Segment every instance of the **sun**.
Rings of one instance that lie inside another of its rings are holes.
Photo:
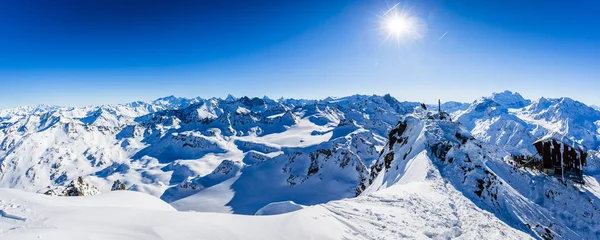
[[[384,20],[384,27],[388,34],[396,38],[401,38],[406,36],[414,31],[414,23],[409,17],[398,14],[389,14]]]
[[[423,21],[411,13],[411,11],[404,6],[396,4],[379,17],[380,21],[380,28],[386,36],[386,39],[393,39],[400,43],[401,42],[412,41],[421,39],[427,27]]]

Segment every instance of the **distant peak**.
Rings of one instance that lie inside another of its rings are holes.
[[[330,96],[326,98],[325,97],[324,101],[333,101],[337,99],[337,98]]]
[[[501,95],[512,95],[514,94],[521,95],[517,92],[513,92],[509,90],[505,90],[504,91],[497,93],[495,92],[492,94],[496,95],[500,94]]]
[[[249,107],[251,107],[264,106],[266,103],[266,101],[260,98],[256,97],[251,98],[247,96],[245,96],[235,100]]]
[[[157,104],[180,104],[187,99],[179,97],[173,96],[175,95],[172,95],[160,98],[159,98],[153,101],[152,103]]]
[[[237,99],[236,97],[230,94],[228,94],[226,98],[223,100],[230,102],[236,101]]]
[[[195,101],[198,99],[194,100],[182,97],[178,97],[171,95],[172,96],[163,97],[155,100],[150,104],[157,106],[171,108],[177,108],[184,107],[188,106]]]
[[[399,101],[397,99],[392,96],[388,93],[389,94],[385,94],[383,97],[384,100],[389,103],[395,102]]]
[[[168,96],[156,99],[156,101],[164,101],[175,100],[179,98],[173,95],[170,95]]]
[[[581,103],[577,101],[568,97],[562,97],[561,99],[560,97],[560,102],[563,103]]]
[[[531,102],[531,101],[523,98],[518,92],[514,92],[507,90],[504,91],[499,93],[493,93],[490,99],[509,108],[522,108],[532,103]]]
[[[496,92],[492,93],[492,98],[513,98],[524,99],[518,92],[514,92],[507,90],[506,90],[502,92]]]

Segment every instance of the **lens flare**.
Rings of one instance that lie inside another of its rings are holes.
[[[426,28],[423,22],[417,17],[411,15],[404,7],[397,4],[391,8],[386,11],[380,18],[381,22],[380,23],[382,31],[387,35],[386,39],[394,39],[399,42],[403,41],[412,40],[417,40],[422,38]]]
[[[397,14],[393,14],[393,15],[387,17],[384,22],[385,28],[389,35],[391,35],[398,38],[402,37],[406,35],[413,31],[414,25],[410,18],[404,17],[406,16],[401,16]]]

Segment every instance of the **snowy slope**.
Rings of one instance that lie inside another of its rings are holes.
[[[427,184],[436,184],[444,187],[440,190],[433,189],[427,192],[439,192],[438,198],[455,201],[453,207],[458,203],[468,206],[472,204],[490,213],[508,225],[538,238],[579,239],[597,239],[600,235],[600,210],[599,199],[596,190],[590,190],[568,182],[563,184],[558,179],[540,173],[514,167],[503,161],[509,153],[495,145],[485,145],[474,137],[459,123],[442,120],[431,120],[418,115],[406,116],[390,134],[390,140],[377,163],[373,165],[369,181],[370,185],[363,194],[378,194],[395,189],[406,191],[405,185],[421,185],[418,189],[428,188]],[[467,221],[476,219],[471,215]]]
[[[484,236],[511,239],[526,239],[526,234],[514,230],[485,213],[473,212],[460,205],[452,206],[459,213],[465,213],[466,209],[476,216],[456,216],[448,212],[439,212],[435,215],[425,214],[429,210],[446,210],[444,201],[436,198],[435,193],[427,193],[412,187],[405,191],[395,191],[393,196],[385,191],[376,196],[360,197],[354,200],[342,200],[323,205],[308,207],[287,214],[266,216],[251,216],[214,213],[178,212],[168,205],[156,198],[144,194],[126,191],[107,193],[90,197],[59,198],[24,192],[17,190],[0,189],[0,238],[5,239],[166,239],[307,239],[402,239],[408,237],[418,239],[438,238],[473,239]],[[384,201],[388,197],[395,197],[396,202]],[[472,222],[461,222],[461,218],[467,217]],[[416,207],[407,207],[412,201]]]
[[[350,227],[337,220],[334,215],[321,206],[311,207],[301,211],[283,215],[254,217],[250,216],[210,213],[194,213],[178,212],[159,199],[140,193],[125,191],[107,193],[90,197],[59,198],[14,190],[0,189],[0,239],[32,239],[138,239],[142,240],[161,239],[329,239],[367,239],[351,235]]]
[[[490,98],[481,98],[477,100],[465,110],[456,115],[456,119],[464,125],[477,138],[488,144],[500,146],[512,153],[518,154],[523,153],[535,153],[532,143],[537,139],[531,132],[530,126],[523,120],[511,114],[507,105],[497,101],[497,96]],[[517,102],[522,102],[514,99],[520,97],[520,94],[514,97],[508,98],[510,103]]]

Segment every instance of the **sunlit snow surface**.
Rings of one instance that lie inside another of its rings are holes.
[[[190,212],[178,212],[167,204],[158,199],[148,195],[128,191],[107,193],[95,196],[63,198],[23,192],[19,190],[0,189],[0,210],[6,215],[0,218],[0,239],[7,239],[224,239],[356,239],[449,238],[464,239],[485,238],[526,239],[528,235],[515,230],[469,203],[458,194],[456,199],[450,199],[445,196],[447,188],[442,185],[431,183],[414,183],[415,185],[400,186],[369,196],[337,201],[326,204],[309,207],[293,212],[279,215],[263,216],[252,216],[212,213]]]
[[[98,196],[75,198],[61,198],[4,189],[0,191],[0,209],[10,215],[0,218],[0,239],[28,239],[138,239],[142,240],[161,239],[327,239],[341,239],[345,236],[352,237],[349,227],[336,220],[325,208],[318,206],[289,214],[265,217],[210,213],[178,212],[159,199],[141,193],[127,192],[106,193]]]

